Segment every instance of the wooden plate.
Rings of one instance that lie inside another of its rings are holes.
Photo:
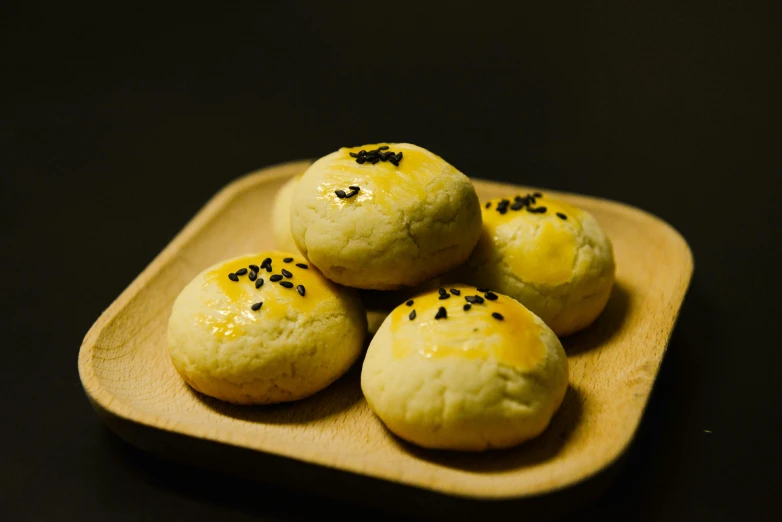
[[[386,431],[362,398],[358,378],[360,366],[319,394],[300,402],[270,407],[242,407],[225,404],[194,393],[177,375],[168,358],[165,331],[172,304],[180,290],[201,270],[223,259],[273,247],[269,219],[274,193],[289,177],[304,170],[309,162],[297,162],[269,168],[243,177],[219,192],[166,248],[98,319],[86,336],[79,352],[80,380],[94,406],[119,434],[144,447],[154,444],[133,435],[135,429],[171,432],[193,438],[237,447],[273,455],[295,466],[288,458],[311,464],[304,469],[337,470],[456,496],[478,499],[516,499],[549,492],[584,480],[616,460],[628,446],[639,424],[692,273],[692,255],[685,241],[672,227],[650,214],[619,203],[582,196],[558,194],[565,199],[594,213],[613,241],[618,266],[616,286],[605,312],[590,329],[564,340],[570,363],[570,386],[563,405],[542,437],[513,449],[476,454],[463,454],[419,449],[400,441]],[[531,189],[478,180],[474,184],[482,199]],[[175,452],[182,445],[170,443],[158,452]],[[199,454],[189,456],[198,465]]]

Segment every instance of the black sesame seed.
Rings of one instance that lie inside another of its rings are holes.
[[[443,307],[439,307],[439,309],[436,315],[435,314],[435,319],[438,319],[447,318],[447,312],[445,308]]]
[[[500,209],[500,208],[497,209],[499,213],[503,215],[507,213],[507,207],[503,207],[503,208]]]
[[[255,285],[256,290],[262,286],[263,286],[264,282],[263,278],[259,278],[256,282]]]
[[[453,295],[458,296],[462,295],[461,294],[460,290],[456,289],[450,289],[450,291]]]
[[[377,149],[380,150],[385,150],[389,149],[389,146],[381,146]]]
[[[401,151],[396,154],[395,159],[398,163],[399,162],[401,161],[403,157],[403,153]]]
[[[335,195],[336,193],[337,197],[341,199],[346,197],[346,192],[340,189],[336,189],[338,190],[335,190]]]
[[[366,160],[365,159],[363,156],[359,156],[356,160],[357,163],[360,164],[364,164]]]
[[[233,273],[230,273],[228,276],[228,277],[231,281],[238,282],[238,280],[239,280],[237,275]]]
[[[444,300],[450,298],[450,294],[446,294],[441,294],[439,297],[440,300]]]
[[[358,192],[357,190],[353,190],[349,192],[345,195],[346,198],[350,198],[356,195]]]
[[[561,219],[566,220],[567,218],[568,217],[564,214],[560,212],[556,213],[556,215]]]
[[[293,283],[292,283],[288,281],[282,281],[281,283],[280,281],[280,286],[282,286],[289,289],[292,288],[293,288]]]
[[[348,154],[352,157],[357,158],[358,156],[358,154],[351,152]]]
[[[242,268],[238,270],[237,269],[236,274],[238,276],[242,276],[248,273],[248,271],[246,268]]]
[[[491,290],[488,288],[483,287],[485,288],[476,287],[476,290],[480,292],[488,292]]]
[[[475,304],[481,304],[485,301],[484,300],[481,296],[475,295],[473,296],[466,296],[465,299],[468,303]]]
[[[250,263],[249,268],[250,270],[255,272],[259,272],[259,268],[257,265],[251,264]]]
[[[256,271],[251,271],[248,276],[248,277],[250,281],[254,281],[257,279],[257,275],[258,275]]]
[[[305,296],[306,291],[304,286],[302,285],[298,285],[296,288],[298,292],[301,296]]]
[[[399,162],[394,158],[390,159],[389,158],[389,162],[393,164],[393,165],[397,167],[399,166]]]
[[[523,201],[525,200],[522,196],[518,195],[517,194],[514,198],[515,201],[520,202],[518,201]]]
[[[524,203],[519,201],[516,201],[516,202],[512,204],[510,208],[515,211],[521,210],[524,206]]]
[[[307,265],[303,263],[297,263],[296,266],[303,269],[308,269],[308,265]]]
[[[352,185],[348,187],[350,188],[348,189],[359,191],[361,187]]]
[[[267,264],[266,266],[265,264],[265,268],[267,272],[272,272],[272,268],[271,264]]]
[[[463,309],[465,311],[467,311],[471,309],[471,304],[467,303],[468,304],[464,304]]]
[[[495,319],[502,320],[504,319],[504,316],[501,314],[497,312],[493,312],[492,315]]]
[[[289,263],[293,261],[293,258],[291,257],[286,257],[288,258],[284,258],[283,261],[285,263]]]
[[[495,293],[491,292],[488,292],[484,294],[484,297],[489,300],[494,301],[498,299],[498,297]]]
[[[272,260],[270,257],[268,257],[264,259],[261,266],[267,265],[271,264]]]
[[[273,282],[277,282],[282,280],[284,276],[277,274],[270,276],[270,281]]]
[[[414,310],[412,310],[408,316],[411,321],[415,319],[416,317],[416,311]]]
[[[491,207],[491,202],[487,202],[485,205],[486,210],[487,209]]]
[[[406,303],[407,306],[412,306],[414,304],[414,300],[410,299],[412,300],[408,300]]]
[[[367,151],[363,149],[358,153],[359,156],[363,156],[367,154]]]
[[[293,274],[289,271],[285,269],[282,269],[281,272],[284,277],[288,278],[292,278]]]
[[[439,288],[438,291],[440,295],[447,295],[447,291],[443,288]]]
[[[264,302],[257,302],[252,305],[251,308],[253,311],[257,311],[262,307],[263,303]]]
[[[369,162],[374,165],[375,164],[379,162],[381,160],[377,157],[376,157]]]
[[[536,198],[542,198],[543,196],[543,194],[539,192],[536,192],[532,195]]]

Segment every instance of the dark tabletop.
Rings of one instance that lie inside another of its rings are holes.
[[[612,7],[603,2],[440,2],[415,3],[267,2],[137,6],[20,3],[3,9],[0,119],[2,199],[2,319],[0,503],[1,520],[307,520],[327,517],[381,519],[392,515],[162,461],[130,446],[99,423],[81,388],[75,361],[82,338],[95,319],[220,187],[250,170],[280,162],[323,155],[345,144],[406,140],[434,150],[468,175],[601,196],[644,208],[673,224],[691,244],[696,272],[637,438],[613,486],[570,516],[574,520],[598,516],[608,520],[755,520],[776,518],[779,495],[782,348],[772,332],[779,322],[782,167],[780,120],[782,8],[778,2],[619,2]]]

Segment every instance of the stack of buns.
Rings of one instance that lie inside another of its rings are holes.
[[[605,308],[614,280],[615,264],[611,243],[592,214],[542,193],[513,194],[481,203],[469,178],[434,153],[407,143],[383,143],[341,149],[320,159],[280,188],[273,206],[273,229],[278,251],[262,252],[225,261],[200,273],[177,297],[169,323],[169,352],[176,369],[193,389],[222,400],[243,404],[266,404],[297,400],[318,392],[345,373],[361,355],[368,335],[373,335],[362,364],[361,388],[370,407],[393,434],[423,447],[476,451],[514,446],[543,432],[559,407],[568,385],[568,362],[559,338],[587,327]]]

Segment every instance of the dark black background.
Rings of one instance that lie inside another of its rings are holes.
[[[778,320],[782,168],[780,120],[782,3],[777,2],[711,2],[440,2],[413,3],[269,2],[140,6],[108,2],[94,5],[19,3],[2,7],[1,137],[2,201],[2,312],[0,520],[300,520],[330,517],[376,519],[383,514],[163,462],[135,450],[100,425],[83,394],[75,367],[79,345],[89,326],[216,190],[242,173],[278,162],[322,155],[342,145],[381,141],[410,141],[434,150],[469,175],[597,195],[641,207],[671,222],[689,242],[695,255],[695,276],[639,434],[615,485],[572,519],[597,516],[610,520],[742,520],[775,518],[779,492],[780,346],[772,332]]]

